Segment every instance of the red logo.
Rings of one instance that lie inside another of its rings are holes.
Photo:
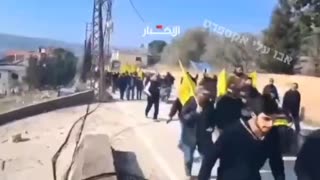
[[[163,26],[161,25],[157,25],[156,28],[159,29],[163,29]]]

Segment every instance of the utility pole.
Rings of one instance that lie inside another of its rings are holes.
[[[99,20],[98,28],[99,32],[99,64],[99,81],[99,94],[98,94],[100,102],[101,101],[103,101],[105,96],[105,89],[106,91],[105,84],[105,75],[104,70],[105,62],[104,43],[103,23],[103,14],[102,10],[103,6],[103,0],[99,0],[98,14]]]
[[[106,47],[105,47],[107,52],[106,53],[107,57],[106,55],[106,61],[107,59],[106,63],[108,64],[112,63],[110,62],[111,58],[111,51],[110,47],[111,33],[113,32],[113,28],[112,13],[112,3],[113,1],[111,0],[109,0],[105,3],[107,4],[106,25],[106,36],[105,34],[106,40]]]
[[[106,88],[105,69],[105,65],[110,61],[105,61],[110,58],[110,39],[112,27],[112,20],[111,16],[112,8],[112,0],[94,0],[93,14],[92,18],[92,32],[91,36],[92,44],[92,54],[93,60],[94,70],[99,70],[99,90],[98,95],[100,101],[104,101],[106,93]],[[105,44],[107,50],[107,56],[105,55]],[[106,45],[105,43],[105,36],[107,41]],[[103,15],[106,14],[106,17]],[[105,9],[106,6],[106,11]]]
[[[91,23],[86,23],[85,39],[85,49],[87,46],[88,41],[91,41],[90,34],[91,36],[91,30],[90,26],[92,26]]]

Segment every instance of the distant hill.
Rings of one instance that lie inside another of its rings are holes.
[[[0,57],[3,56],[4,52],[8,51],[9,50],[36,50],[40,47],[38,46],[51,47],[59,47],[64,48],[70,50],[76,54],[77,56],[81,56],[83,53],[83,46],[82,44],[70,43],[51,39],[41,38],[27,37],[15,35],[0,33]]]

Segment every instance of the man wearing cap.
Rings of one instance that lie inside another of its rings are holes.
[[[280,116],[280,111],[276,103],[269,96],[263,95],[256,103],[252,109],[253,110],[251,119],[247,121],[240,120],[232,126],[225,129],[223,133],[218,138],[215,144],[211,147],[210,152],[204,156],[201,166],[198,178],[200,180],[208,180],[210,177],[212,169],[217,159],[220,159],[220,165],[218,169],[218,180],[262,180],[259,171],[268,159],[275,180],[285,180],[284,168],[284,164],[278,142],[279,136],[277,130],[273,128],[274,121]]]
[[[185,167],[186,173],[188,176],[191,175],[191,171],[193,162],[193,155],[196,147],[198,144],[198,148],[201,155],[205,154],[207,149],[213,144],[211,135],[215,125],[214,118],[213,119],[214,113],[214,103],[210,99],[210,92],[201,86],[196,89],[196,99],[193,97],[189,99],[182,109],[181,116],[182,131],[180,144],[179,146],[184,153]]]

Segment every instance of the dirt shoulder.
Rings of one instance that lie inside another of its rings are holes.
[[[140,102],[119,102],[117,103],[103,104],[96,112],[89,116],[85,127],[84,134],[106,134],[111,137],[112,145],[118,150],[135,152],[136,157],[140,167],[145,177],[149,179],[183,179],[184,175],[182,167],[182,156],[176,147],[177,140],[171,137],[170,133],[165,126],[154,122],[141,116],[143,111],[144,103]],[[5,162],[5,167],[3,171],[0,171],[0,179],[8,180],[11,179],[20,180],[31,179],[35,180],[52,179],[52,175],[51,158],[65,138],[68,131],[71,126],[85,111],[86,106],[80,106],[76,107],[63,109],[36,116],[31,117],[9,124],[0,127],[0,148],[1,160]],[[72,135],[67,147],[61,155],[58,165],[59,179],[70,163],[74,146],[75,135],[75,131]],[[24,142],[13,143],[10,137],[20,133],[25,138],[30,139]]]

